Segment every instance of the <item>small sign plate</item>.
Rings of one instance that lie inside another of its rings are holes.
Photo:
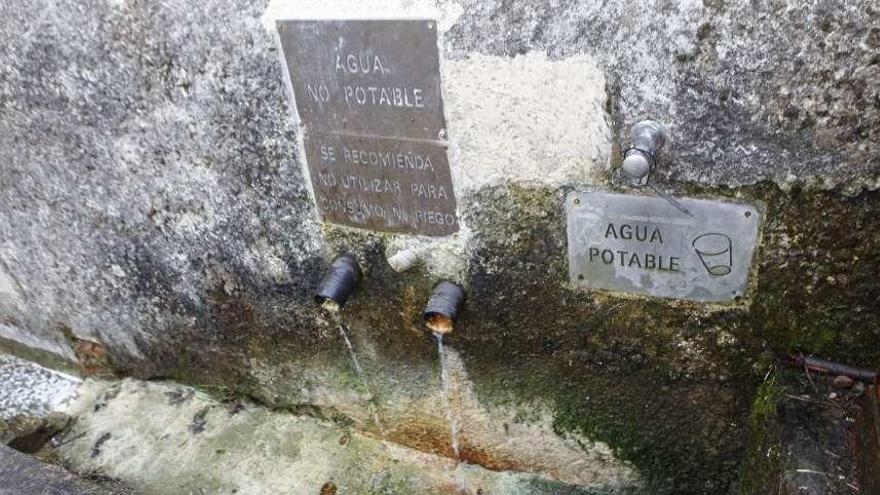
[[[731,202],[681,198],[677,200],[691,215],[686,214],[661,197],[579,191],[568,194],[566,204],[570,278],[574,286],[705,302],[723,302],[736,300],[745,293],[761,219],[761,211],[755,206]]]
[[[441,95],[436,23],[430,20],[291,20],[278,22],[278,30],[298,112],[306,130],[305,144],[306,156],[318,211],[324,221],[374,230],[438,236],[449,235],[459,230],[456,206],[447,156],[446,128]]]
[[[325,221],[364,228],[394,232],[410,232],[438,236],[451,234],[459,230],[454,193],[452,189],[445,145],[441,143],[412,140],[404,141],[396,139],[329,134],[310,134],[305,140],[306,153],[319,210]]]

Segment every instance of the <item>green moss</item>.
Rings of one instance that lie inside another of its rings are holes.
[[[783,470],[781,438],[778,414],[778,405],[782,390],[776,383],[776,374],[772,372],[758,388],[749,418],[749,448],[742,467],[740,490],[741,495],[776,495]]]
[[[411,481],[402,477],[389,475],[380,478],[377,482],[368,488],[368,495],[416,495],[417,491],[411,485]]]
[[[554,427],[559,434],[575,433],[608,443],[621,458],[632,461],[646,479],[648,493],[723,493],[736,471],[745,441],[739,429],[729,427],[730,419],[746,415],[752,382],[750,358],[743,358],[741,349],[722,346],[707,328],[724,328],[727,321],[742,314],[742,310],[722,311],[705,315],[687,305],[652,300],[622,299],[567,289],[565,228],[561,193],[512,188],[488,190],[471,199],[481,205],[469,220],[479,238],[480,249],[470,275],[470,298],[480,311],[462,315],[462,334],[455,333],[451,343],[462,355],[482,402],[501,404],[548,403],[555,411]],[[709,361],[738,379],[721,383],[707,371]],[[703,353],[696,364],[682,353],[680,345],[691,346]]]
[[[758,288],[752,313],[756,335],[766,338],[772,347],[780,350],[816,353],[828,358],[874,368],[880,360],[880,350],[873,344],[880,335],[880,322],[875,318],[867,318],[880,294],[880,282],[875,275],[880,258],[880,192],[866,192],[850,197],[834,192],[804,191],[796,188],[788,193],[764,185],[753,192],[764,197],[769,206],[766,222]]]

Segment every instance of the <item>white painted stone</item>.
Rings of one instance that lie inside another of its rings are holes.
[[[605,80],[603,72],[590,56],[580,55],[560,60],[549,60],[544,53],[530,53],[512,58],[472,54],[467,59],[446,61],[443,67],[443,80],[456,193],[460,195],[483,186],[513,183],[556,186],[568,183],[595,183],[607,166],[611,149],[611,131],[605,116]]]
[[[460,231],[452,236],[440,238],[401,235],[388,239],[388,253],[394,253],[399,251],[408,250],[417,252],[420,258],[419,262],[424,264],[428,272],[436,279],[447,279],[463,285],[466,281],[468,241],[471,237],[471,230],[463,222]]]
[[[421,259],[421,253],[416,249],[404,249],[396,252],[387,258],[387,261],[390,267],[397,272],[401,273],[409,270],[415,266]]]

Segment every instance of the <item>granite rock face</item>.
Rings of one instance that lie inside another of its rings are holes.
[[[461,424],[462,458],[491,469],[535,472],[574,485],[616,476],[651,494],[736,493],[749,441],[749,419],[770,349],[812,352],[860,366],[877,366],[880,220],[878,129],[878,28],[873,2],[660,2],[488,1],[465,2],[231,1],[178,2],[17,0],[0,4],[0,36],[7,55],[0,69],[0,336],[2,343],[95,372],[180,380],[224,396],[247,395],[273,407],[341,422],[378,436],[373,410],[387,426],[390,441],[435,454],[451,456],[435,343],[421,328],[421,310],[436,279],[451,276],[467,288],[467,307],[447,346],[454,366],[452,398]],[[453,179],[464,229],[459,236],[438,240],[393,236],[318,224],[299,155],[298,134],[270,21],[273,16],[305,15],[317,10],[337,16],[383,12],[438,17]],[[749,296],[738,304],[721,307],[575,291],[568,287],[563,194],[580,186],[616,187],[610,180],[630,124],[649,115],[665,123],[672,138],[655,180],[681,194],[764,202],[767,211]],[[319,315],[310,293],[333,255],[355,254],[366,273],[362,285],[342,314],[365,375],[357,377],[336,326]],[[386,252],[411,243],[429,252],[426,265],[401,275],[387,267]],[[485,88],[486,99],[468,93]]]
[[[582,53],[596,54],[607,71],[609,100],[619,139],[626,138],[629,125],[648,116],[667,124],[674,144],[667,160],[666,180],[735,186],[770,180],[778,182],[815,181],[823,185],[841,184],[854,188],[877,188],[880,133],[880,91],[873,82],[880,76],[880,28],[877,5],[869,1],[854,2],[834,1],[814,3],[782,0],[769,2],[688,1],[586,2],[549,0],[537,2],[479,1],[445,37],[450,55],[466,57],[473,52],[510,56],[544,50],[552,57],[562,58]]]
[[[71,495],[126,495],[134,493],[122,487],[114,486],[102,486],[87,480],[80,479],[60,468],[42,463],[38,460],[0,444],[0,479],[3,483],[0,493],[10,495],[24,493],[61,493]]]
[[[14,289],[23,304],[4,314],[4,327],[24,328],[45,340],[52,351],[65,346],[64,333],[102,342],[137,357],[155,336],[189,325],[209,310],[208,293],[248,291],[257,287],[296,295],[309,288],[318,251],[311,207],[296,155],[295,139],[274,42],[259,23],[260,5],[226,2],[155,5],[98,1],[83,2],[13,2],[3,5],[2,34],[8,55],[3,71],[0,159],[2,166],[2,271],[20,284]]]
[[[6,354],[0,354],[0,420],[8,419],[19,415],[42,416],[57,410],[67,401],[74,396],[79,380],[74,377],[57,373],[31,363]]]

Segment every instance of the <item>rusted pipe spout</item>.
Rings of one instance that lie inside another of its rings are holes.
[[[447,334],[452,332],[456,318],[458,317],[460,309],[464,299],[464,292],[462,288],[455,284],[449,281],[441,281],[434,288],[423,313],[423,317],[426,325],[430,330],[438,334]]]
[[[329,270],[321,280],[315,295],[315,301],[325,309],[332,311],[336,311],[343,306],[350,296],[360,278],[361,271],[356,259],[349,255],[343,255],[336,258],[331,265]]]
[[[788,365],[799,368],[804,368],[810,371],[827,374],[846,376],[855,380],[873,384],[877,382],[877,372],[872,370],[850,366],[800,354],[779,354],[780,359]]]

